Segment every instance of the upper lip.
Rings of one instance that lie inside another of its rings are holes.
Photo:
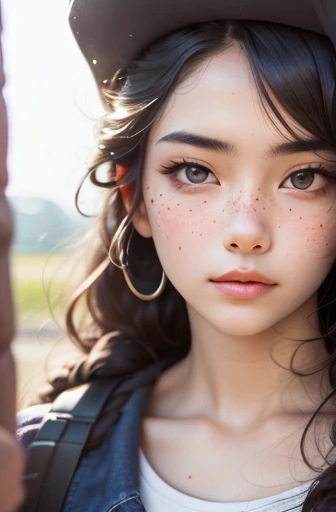
[[[218,277],[212,280],[218,282],[232,281],[247,282],[258,282],[270,285],[275,285],[276,283],[267,277],[261,274],[254,270],[247,271],[233,270]]]

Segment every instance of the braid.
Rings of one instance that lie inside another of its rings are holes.
[[[120,418],[122,409],[135,390],[144,387],[152,387],[162,371],[175,362],[171,360],[169,361],[163,361],[153,364],[134,373],[124,377],[120,381],[120,383],[114,391],[104,408],[101,415],[95,425],[89,440],[85,448],[86,452],[102,443],[107,433],[111,431]]]
[[[64,364],[61,368],[49,376],[48,384],[40,390],[38,397],[34,404],[52,402],[61,392],[94,379],[110,377],[113,391],[94,427],[84,451],[92,449],[100,444],[115,425],[120,417],[122,409],[134,391],[142,387],[152,387],[162,371],[176,360],[153,361],[144,345],[129,339],[119,333],[108,333],[101,337],[88,355],[84,355],[79,361]],[[120,382],[113,388],[112,383],[116,378]]]

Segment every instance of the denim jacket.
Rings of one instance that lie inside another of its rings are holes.
[[[94,512],[145,512],[140,496],[138,478],[138,458],[142,415],[148,398],[151,391],[151,387],[141,387],[133,393],[124,407],[120,419],[111,434],[106,437],[102,445],[88,452],[82,459],[76,471],[67,494],[63,508],[63,512],[81,512],[85,511]],[[27,447],[32,441],[39,427],[43,417],[48,411],[50,404],[39,406],[33,406],[22,411],[18,416],[18,439]]]

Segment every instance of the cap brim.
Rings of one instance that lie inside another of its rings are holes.
[[[71,0],[69,21],[71,28],[80,48],[91,68],[98,83],[111,78],[119,68],[125,67],[129,61],[137,57],[151,43],[185,26],[200,22],[211,21],[222,19],[234,19],[257,20],[285,24],[328,35],[336,45],[336,4],[334,0],[177,0]]]

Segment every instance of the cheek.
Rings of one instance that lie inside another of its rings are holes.
[[[200,252],[207,242],[217,236],[216,229],[219,224],[214,213],[207,200],[195,196],[181,197],[169,197],[165,198],[164,194],[159,193],[146,195],[146,205],[153,236],[158,252],[165,259],[171,255],[177,254],[181,257],[187,254],[195,254],[196,251]]]
[[[202,231],[204,231],[203,227],[204,225],[202,219],[195,215],[192,208],[184,206],[180,203],[175,204],[162,202],[158,207],[153,206],[150,208],[149,215],[151,225],[154,239],[160,242],[162,240],[169,240],[170,249],[176,248],[181,250],[181,245],[187,241],[189,242],[195,239],[197,233],[198,237],[203,236]]]
[[[167,194],[157,192],[150,194],[150,189],[148,189],[145,199],[147,210],[152,227],[160,237],[162,233],[169,235],[173,234],[177,235],[179,230],[187,231],[191,232],[196,226],[202,225],[202,220],[198,214],[196,215],[197,210],[193,201],[189,201],[184,198],[174,198]]]
[[[291,212],[290,221],[286,220],[284,223],[278,222],[278,230],[286,240],[294,248],[300,248],[302,250],[318,257],[329,257],[334,258],[336,249],[336,220],[333,213],[333,209],[328,212],[322,210],[319,212],[308,212],[296,211],[294,207]]]

